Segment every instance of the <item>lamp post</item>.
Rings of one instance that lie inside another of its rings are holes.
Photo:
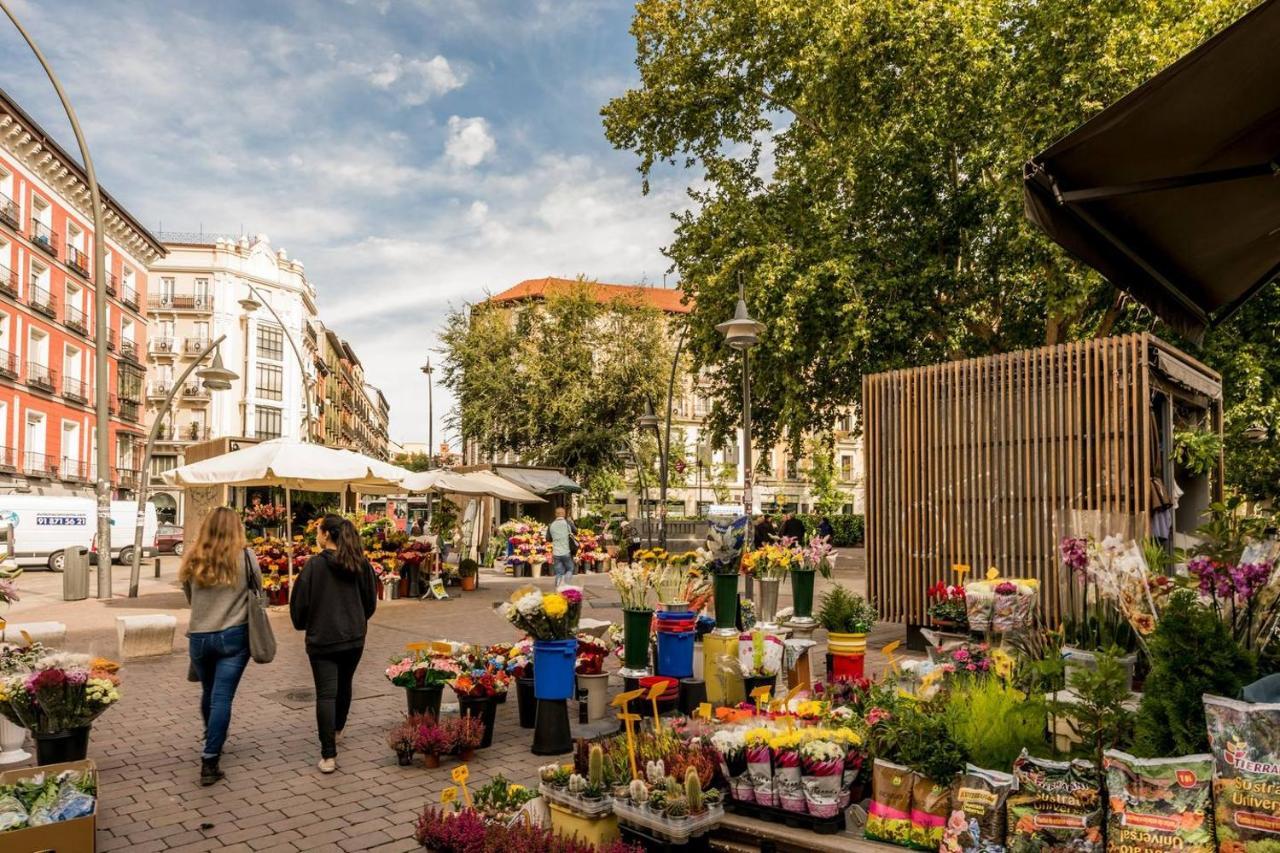
[[[434,425],[432,396],[433,392],[433,385],[432,376],[434,369],[428,357],[424,365],[420,368],[422,373],[426,375],[428,387],[428,468],[434,468],[434,446],[433,427]]]
[[[658,514],[659,546],[665,550],[667,543],[665,519],[667,514],[667,496],[670,468],[670,449],[673,413],[674,388],[678,373],[679,364],[688,324],[683,323],[672,362],[669,381],[665,417],[665,430],[663,434],[658,434],[659,421],[650,403],[646,398],[644,414],[637,421],[641,431],[652,429],[659,440],[659,507]]]
[[[311,393],[310,382],[305,362],[298,346],[288,327],[272,306],[253,285],[244,281],[250,295],[238,301],[243,310],[250,314],[255,313],[260,307],[265,307],[280,326],[297,359],[302,381],[305,411],[303,442],[310,443],[312,416]],[[246,340],[246,350],[249,344]]]
[[[743,356],[742,375],[743,417],[743,501],[745,514],[749,517],[753,515],[751,429],[751,398],[749,350],[759,342],[759,333],[764,329],[764,325],[750,317],[745,300],[745,292],[741,276],[738,277],[739,293],[733,318],[716,326],[730,347],[741,352]]]
[[[109,374],[107,320],[107,306],[108,300],[105,255],[105,230],[101,192],[97,181],[95,168],[77,116],[60,82],[43,53],[6,3],[0,0],[0,7],[24,39],[41,65],[54,88],[69,121],[79,149],[89,190],[94,233],[93,238],[94,264],[94,326],[96,337],[94,366],[96,462],[95,492],[97,512],[97,538],[99,553],[110,555],[110,469]],[[98,561],[97,582],[97,597],[102,600],[111,598],[111,561],[107,559]]]
[[[239,378],[237,374],[224,366],[219,349],[226,336],[222,335],[185,369],[170,389],[154,420],[146,442],[139,480],[133,548],[131,558],[129,598],[138,597],[145,519],[145,508],[150,478],[150,464],[154,446],[166,417],[179,390],[184,387],[186,378],[194,371],[210,391],[230,390],[232,382]],[[205,367],[200,365],[212,354],[213,358],[212,365]],[[110,551],[100,551],[102,555]]]

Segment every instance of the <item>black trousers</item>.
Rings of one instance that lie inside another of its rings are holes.
[[[322,654],[309,654],[316,695],[316,717],[322,758],[336,758],[335,732],[345,729],[352,699],[352,681],[364,649],[359,647],[354,649]]]

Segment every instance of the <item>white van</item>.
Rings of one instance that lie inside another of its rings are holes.
[[[24,495],[0,495],[0,525],[10,524],[14,546],[14,558],[22,567],[45,566],[54,571],[61,571],[63,566],[63,550],[74,547],[92,548],[96,532],[96,503],[92,498]],[[137,506],[135,501],[111,501],[112,558],[123,563],[131,563]],[[143,534],[144,556],[154,555],[157,524],[156,508],[153,503],[147,502]]]

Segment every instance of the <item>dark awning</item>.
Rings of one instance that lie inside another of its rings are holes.
[[[1206,329],[1225,320],[1280,271],[1280,0],[1267,1],[1028,162],[1024,175],[1025,214],[1059,244],[1133,296],[1182,333],[1197,341]]]
[[[494,469],[496,474],[539,495],[580,493],[584,490],[574,481],[558,471],[547,469],[540,469],[498,466]]]

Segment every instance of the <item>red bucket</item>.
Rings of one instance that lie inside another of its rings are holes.
[[[831,670],[828,675],[828,681],[863,679],[864,672],[865,655],[859,654],[855,655],[831,655]]]

